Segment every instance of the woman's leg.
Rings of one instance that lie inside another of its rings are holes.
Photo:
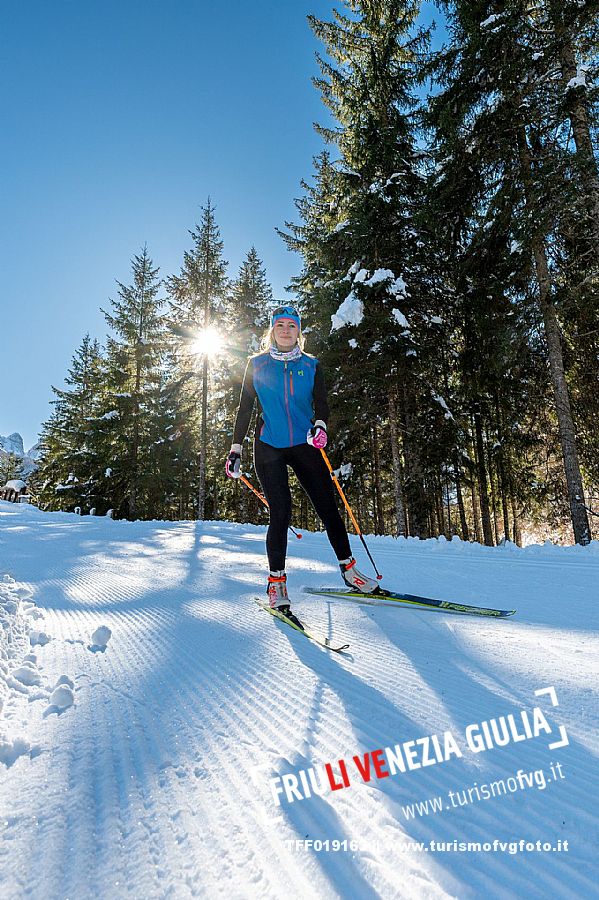
[[[291,517],[291,496],[289,486],[285,450],[274,448],[256,439],[254,446],[254,457],[256,472],[270,508],[270,520],[267,534],[266,545],[270,571],[280,571],[285,569],[287,545],[287,532]]]
[[[347,560],[352,556],[347,531],[339,512],[330,474],[320,451],[306,443],[292,448],[288,451],[289,457],[289,462],[302,486],[308,495],[317,514],[321,519],[324,525],[330,542],[338,560]]]

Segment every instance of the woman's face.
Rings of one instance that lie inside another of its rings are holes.
[[[292,319],[281,318],[276,321],[274,327],[274,337],[278,348],[283,351],[291,350],[296,345],[299,335],[299,330],[297,325]]]

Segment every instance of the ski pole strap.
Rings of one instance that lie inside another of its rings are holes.
[[[372,556],[368,548],[358,523],[345,496],[340,484],[332,468],[331,464],[325,451],[321,447],[320,451],[327,466],[334,482],[346,508],[356,531],[372,564],[378,580],[382,580],[382,576],[379,572]]]

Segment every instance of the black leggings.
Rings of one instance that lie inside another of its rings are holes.
[[[284,570],[287,547],[287,531],[291,521],[291,497],[288,478],[288,464],[292,468],[324,525],[330,542],[339,560],[351,558],[351,551],[347,532],[338,510],[331,477],[320,451],[306,443],[287,448],[275,448],[256,439],[254,445],[255,468],[270,508],[270,521],[267,533],[266,544],[270,570]]]

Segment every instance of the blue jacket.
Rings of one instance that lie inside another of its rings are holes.
[[[311,355],[303,353],[300,358],[287,362],[273,358],[268,351],[250,358],[246,369],[234,431],[233,442],[241,444],[247,432],[255,399],[259,401],[260,411],[256,436],[265,443],[277,448],[290,447],[305,443],[308,430],[317,419],[327,422],[329,413],[323,373],[319,361]]]

